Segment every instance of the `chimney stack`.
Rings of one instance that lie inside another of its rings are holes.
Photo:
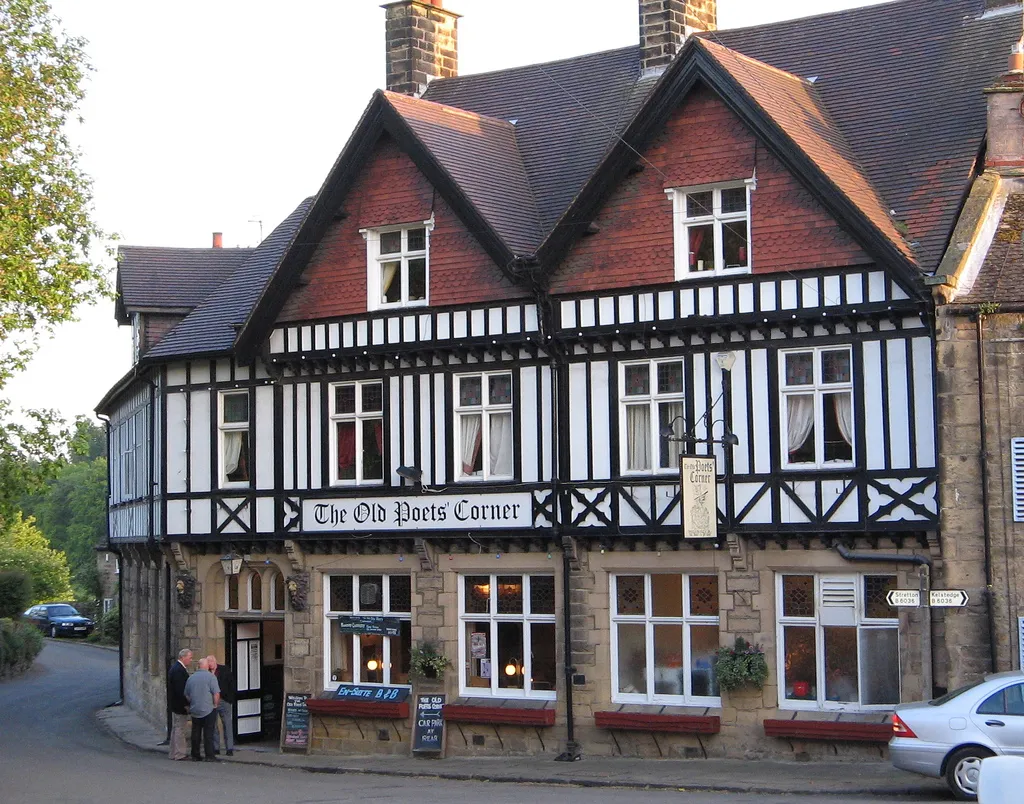
[[[1008,71],[983,91],[987,97],[987,142],[985,156],[985,168],[998,170],[1009,169],[1024,170],[1024,39],[1012,45]]]
[[[415,96],[421,95],[431,79],[455,77],[458,73],[457,38],[457,21],[461,16],[443,8],[443,0],[401,0],[381,6],[386,10],[386,83],[388,91]]]
[[[640,44],[641,75],[657,75],[663,72],[681,48],[687,36],[695,32],[717,30],[717,4],[716,0],[639,0]]]
[[[214,232],[212,236],[212,247],[218,249],[223,247],[222,232]]]

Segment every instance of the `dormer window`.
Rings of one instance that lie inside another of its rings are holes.
[[[666,192],[673,198],[676,274],[676,279],[743,273],[749,273],[751,264],[750,253],[750,193],[753,187],[753,180],[736,183],[671,189]]]
[[[426,305],[428,301],[428,250],[429,232],[433,222],[426,222],[407,226],[363,230],[368,249],[368,307],[371,310]]]

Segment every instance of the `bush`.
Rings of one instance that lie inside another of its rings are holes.
[[[769,674],[767,663],[760,645],[752,644],[741,637],[736,637],[734,647],[720,647],[717,651],[715,667],[716,676],[720,687],[726,690],[732,690],[747,684],[762,688]]]
[[[0,572],[0,618],[16,618],[31,605],[32,599],[32,579],[28,573],[20,569],[14,569]]]
[[[107,644],[117,644],[120,639],[120,622],[119,609],[115,607],[104,614],[99,616],[94,634],[97,641]]]
[[[32,624],[0,618],[0,678],[16,675],[28,669],[43,647],[42,635]]]

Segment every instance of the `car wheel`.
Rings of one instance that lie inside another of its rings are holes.
[[[955,797],[959,800],[969,801],[977,799],[977,789],[980,770],[982,760],[993,755],[991,751],[981,747],[966,747],[956,751],[948,758],[945,775],[947,783]]]
[[[52,639],[57,637],[57,626],[55,625],[51,625],[49,629],[49,635]]]

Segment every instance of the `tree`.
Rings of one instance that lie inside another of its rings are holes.
[[[73,319],[76,306],[110,292],[104,269],[90,257],[95,243],[105,237],[92,218],[92,183],[79,166],[79,154],[67,138],[67,123],[77,117],[77,108],[83,96],[82,82],[88,67],[84,53],[84,39],[66,36],[46,0],[3,0],[0,4],[0,386],[26,363],[43,335],[56,325]]]
[[[31,576],[34,599],[38,602],[72,599],[73,595],[70,584],[70,574],[65,553],[50,548],[48,541],[34,524],[31,518],[26,520],[18,513],[0,528],[0,571],[21,569]]]

